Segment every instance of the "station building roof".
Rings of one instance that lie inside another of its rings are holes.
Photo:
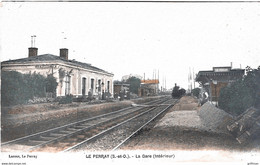
[[[213,70],[201,71],[197,74],[196,79],[197,82],[201,82],[204,83],[209,81],[210,80],[235,80],[243,77],[244,73],[245,73],[245,69],[233,69],[230,67],[213,67]]]
[[[159,80],[158,79],[154,79],[152,80],[141,80],[141,83],[144,84],[159,84]]]
[[[40,55],[24,58],[18,59],[5,61],[1,62],[1,65],[2,67],[6,65],[12,65],[18,64],[16,65],[23,64],[31,64],[45,62],[59,62],[74,66],[83,68],[99,72],[107,74],[113,75],[113,74],[96,67],[91,65],[91,64],[81,62],[74,60],[67,60],[59,56],[54,55],[50,54],[42,54],[44,55]]]

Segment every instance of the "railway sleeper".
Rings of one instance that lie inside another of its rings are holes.
[[[50,136],[57,137],[63,136],[67,134],[62,133],[64,134],[60,133],[51,133]]]
[[[55,138],[56,137],[44,136],[40,136],[41,139],[46,140],[51,140]]]
[[[77,138],[81,139],[85,139],[85,135],[77,135]]]
[[[65,130],[61,130],[60,133],[67,134],[73,133],[74,131]]]
[[[71,128],[67,128],[68,131],[77,131],[81,129]]]
[[[46,140],[35,140],[31,139],[27,141],[30,143],[34,143],[39,144],[47,142]]]
[[[88,126],[82,125],[79,125],[74,127],[78,128],[86,128]]]
[[[93,135],[93,133],[87,132],[83,133],[85,134],[78,134],[86,137],[89,137]]]
[[[79,126],[89,127],[95,125],[93,124],[82,124]]]
[[[66,143],[77,142],[81,139],[77,138],[69,138],[63,141]]]
[[[70,146],[72,144],[69,142],[60,142],[57,144],[64,146]]]

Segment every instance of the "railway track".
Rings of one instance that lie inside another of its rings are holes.
[[[91,142],[95,142],[99,139],[105,137],[115,130],[115,128],[119,128],[125,125],[133,125],[128,122],[133,122],[137,123],[141,116],[145,116],[150,113],[150,116],[154,116],[159,113],[160,109],[168,107],[172,105],[167,103],[168,99],[164,98],[162,99],[146,103],[143,107],[130,107],[119,110],[109,113],[97,116],[73,123],[45,131],[10,141],[2,144],[2,151],[5,152],[21,151],[34,152],[53,152],[68,151],[77,150],[81,148],[85,145]],[[109,148],[103,148],[104,149],[111,149]],[[95,143],[91,143],[92,145]],[[158,105],[163,104],[160,106]]]

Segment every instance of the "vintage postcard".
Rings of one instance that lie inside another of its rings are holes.
[[[114,164],[214,164],[259,165],[260,161],[260,11],[259,1],[183,1],[167,0],[101,1],[97,0],[69,1],[43,0],[9,1],[0,2],[1,24],[1,157],[1,165],[76,164],[95,164],[99,163]]]

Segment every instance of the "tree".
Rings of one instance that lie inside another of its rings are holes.
[[[250,94],[251,92],[253,99],[254,97],[254,103],[253,103],[256,108],[260,108],[260,100],[259,102],[260,98],[260,67],[259,65],[257,69],[252,69],[251,67],[247,66],[246,69],[246,73],[247,73],[244,79],[244,82],[247,87],[250,88]]]
[[[59,71],[59,80],[61,88],[62,88],[63,80],[66,75],[66,71],[62,68],[59,68],[58,73]]]
[[[2,105],[13,105],[22,104],[26,103],[29,99],[33,99],[33,97],[44,97],[45,95],[45,77],[39,74],[34,72],[33,74],[29,73],[30,74],[22,74],[18,72],[14,71],[2,71],[2,78],[1,85],[2,89],[1,93]]]
[[[246,68],[246,74],[243,79],[237,81],[233,83],[229,86],[225,87],[220,90],[220,94],[218,103],[220,108],[234,115],[238,115],[245,111],[248,107],[255,106],[256,108],[260,108],[260,102],[259,104],[260,96],[260,67],[259,65],[258,69],[253,69],[249,67]]]
[[[219,102],[219,107],[232,114],[237,115],[241,114],[241,113],[254,104],[254,99],[250,90],[251,89],[247,87],[243,81],[244,80],[240,80],[235,82],[229,87],[226,87],[222,89],[221,88]]]
[[[1,80],[1,97],[1,101],[2,105],[7,106],[11,105],[24,104],[30,99],[32,99],[35,97],[45,97],[46,95],[46,91],[49,92],[55,92],[56,90],[57,84],[56,79],[52,76],[48,76],[47,78],[40,74],[35,72],[32,75],[31,73],[25,74],[20,73],[16,71],[2,71]]]
[[[46,93],[45,92],[45,77],[42,75],[38,73],[34,72],[33,74],[29,73],[30,74],[23,74],[23,78],[24,84],[26,90],[24,94],[25,94],[29,97],[27,98],[33,99],[33,97],[44,97]]]
[[[23,75],[21,73],[14,71],[6,72],[8,71],[2,71],[1,76],[1,104],[4,105],[10,105],[15,104],[13,105],[24,103],[24,97],[20,98],[21,95],[22,97],[26,90],[25,88],[21,88],[21,86],[25,86],[23,79]]]
[[[126,81],[126,83],[129,83],[130,85],[130,90],[129,88],[130,92],[137,94],[138,94],[138,89],[140,86],[141,80],[138,78],[133,76],[133,77],[128,78]]]
[[[46,92],[53,93],[55,95],[56,94],[56,90],[58,83],[57,84],[56,79],[51,73],[50,76],[49,74],[45,80],[46,88]]]

